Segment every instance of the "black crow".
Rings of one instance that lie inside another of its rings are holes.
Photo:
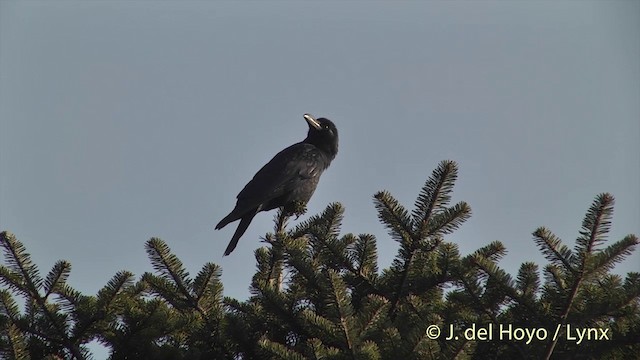
[[[338,152],[338,132],[333,122],[325,118],[314,119],[311,115],[305,113],[304,118],[308,124],[309,130],[306,138],[302,141],[288,147],[277,154],[265,165],[261,168],[237,196],[237,202],[234,209],[216,225],[215,229],[220,229],[231,222],[241,219],[238,227],[225,251],[224,256],[229,255],[235,248],[239,239],[244,233],[255,215],[261,211],[268,211],[282,206],[286,215],[302,215],[306,210],[306,205],[313,194],[323,171],[328,167]]]

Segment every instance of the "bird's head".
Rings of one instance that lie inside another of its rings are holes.
[[[338,131],[333,122],[325,118],[314,119],[310,114],[304,114],[304,118],[307,122],[309,126],[309,129],[307,137],[304,141],[305,143],[309,143],[314,145],[328,155],[331,160],[335,157],[338,151]]]

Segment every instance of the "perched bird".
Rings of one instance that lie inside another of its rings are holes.
[[[232,222],[240,219],[239,225],[225,251],[224,256],[229,255],[235,248],[239,239],[247,229],[254,216],[261,211],[268,211],[282,206],[286,215],[300,215],[306,212],[306,205],[313,194],[323,171],[328,167],[338,152],[338,132],[336,126],[329,120],[325,118],[314,119],[311,115],[305,113],[304,118],[308,124],[309,128],[307,136],[304,140],[288,147],[277,154],[265,165],[261,168],[237,196],[237,202],[233,210],[216,225],[215,230],[220,229]]]

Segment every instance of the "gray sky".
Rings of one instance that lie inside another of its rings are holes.
[[[453,201],[468,201],[474,216],[450,237],[465,255],[494,240],[503,241],[509,252],[500,264],[514,276],[524,260],[545,264],[530,235],[539,226],[548,226],[572,248],[584,215],[597,193],[611,192],[617,199],[610,241],[640,229],[640,1],[566,2],[301,2],[1,1],[0,14],[0,229],[15,232],[44,273],[59,259],[67,259],[74,265],[69,283],[84,292],[94,293],[122,268],[139,275],[152,270],[142,244],[153,235],[164,239],[193,275],[209,260],[222,265],[225,295],[246,299],[260,236],[273,229],[273,213],[259,213],[231,256],[221,258],[236,223],[216,232],[212,228],[235,205],[235,195],[264,163],[285,147],[304,138],[307,128],[302,116],[304,112],[333,119],[340,132],[340,153],[322,177],[307,214],[320,213],[329,202],[340,201],[346,208],[343,232],[376,234],[381,266],[389,266],[398,249],[377,219],[371,196],[385,188],[411,209],[421,186],[441,159],[457,160],[460,170]],[[640,271],[639,251],[616,268],[616,272]]]

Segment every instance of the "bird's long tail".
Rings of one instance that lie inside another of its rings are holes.
[[[240,238],[244,233],[247,229],[253,218],[256,215],[257,211],[252,211],[241,218],[241,220],[235,232],[224,253],[224,257],[228,255],[235,249]]]
[[[229,214],[218,223],[215,227],[216,230],[222,229],[224,227],[231,222],[232,222],[238,219],[239,218],[233,211]]]

